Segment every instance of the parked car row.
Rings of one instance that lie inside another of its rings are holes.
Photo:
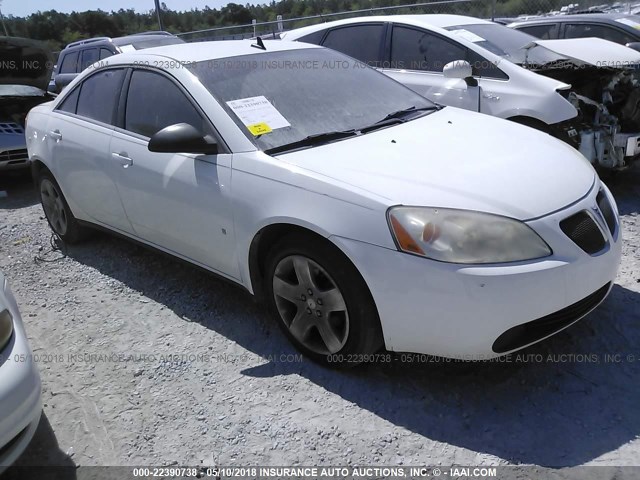
[[[511,352],[551,336],[584,316],[605,298],[615,278],[622,250],[615,201],[584,156],[555,138],[502,119],[438,105],[392,79],[336,51],[300,42],[229,41],[167,46],[113,56],[108,66],[83,71],[53,102],[32,109],[27,124],[28,147],[46,218],[54,232],[68,243],[80,241],[92,226],[107,229],[188,261],[240,285],[261,299],[295,346],[314,360],[333,366],[349,366],[381,348],[459,358],[488,359]],[[296,68],[303,63],[317,68]]]
[[[640,155],[640,112],[636,107],[640,95],[636,66],[640,61],[640,52],[597,38],[562,41],[539,40],[532,36],[489,21],[454,15],[408,15],[355,18],[315,25],[283,33],[282,39],[317,44],[338,50],[372,66],[437,103],[463,108],[515,121],[554,135],[578,149],[595,165],[605,168],[624,168]]]
[[[105,229],[197,265],[244,288],[262,302],[294,346],[315,361],[337,368],[361,364],[382,348],[473,360],[489,359],[520,350],[571,326],[599,305],[610,292],[621,260],[621,232],[615,199],[592,167],[621,168],[640,154],[640,119],[633,107],[638,91],[634,72],[640,53],[601,39],[542,40],[495,23],[452,15],[353,18],[286,32],[280,41],[255,40],[185,44],[168,35],[141,36],[127,49],[114,38],[72,43],[59,57],[55,84],[62,88],[56,98],[45,93],[50,71],[38,75],[39,96],[27,118],[12,119],[26,128],[26,147],[46,219],[54,234],[69,244],[85,240],[93,228]],[[15,360],[31,357],[17,307],[4,278],[0,281],[0,469],[15,459],[31,439],[40,415],[40,380],[32,363]],[[105,44],[116,45],[107,62],[86,63],[100,58]],[[148,39],[161,42],[161,47],[137,48]]]

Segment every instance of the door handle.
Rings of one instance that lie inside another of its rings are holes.
[[[112,155],[113,158],[118,160],[119,162],[123,167],[123,168],[127,168],[133,164],[133,160],[126,155],[126,153],[117,153],[113,152]]]
[[[49,132],[49,136],[57,142],[59,142],[61,139],[62,141],[62,135],[59,130],[54,130]]]

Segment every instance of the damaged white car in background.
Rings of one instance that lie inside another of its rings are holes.
[[[534,49],[545,49],[564,58],[545,65],[530,64],[525,60],[524,67],[532,69],[538,73],[567,83],[572,86],[566,89],[567,99],[580,112],[576,118],[558,125],[560,133],[564,135],[569,143],[573,143],[592,163],[607,168],[618,168],[625,167],[640,154],[640,93],[638,75],[638,63],[640,59],[640,52],[597,38],[582,39],[536,40],[523,47],[527,53]]]
[[[437,103],[477,111],[524,124],[556,136],[578,149],[597,167],[619,169],[628,166],[640,153],[640,92],[636,67],[640,60],[640,52],[602,39],[540,40],[532,36],[486,20],[456,15],[399,15],[355,18],[315,25],[283,33],[280,38],[322,45],[340,51],[372,66]]]

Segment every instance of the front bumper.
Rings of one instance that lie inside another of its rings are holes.
[[[25,169],[30,167],[30,160],[26,148],[0,152],[0,172]]]
[[[0,291],[0,295],[4,295],[3,302],[12,314],[14,322],[14,333],[9,343],[0,353],[0,472],[13,463],[27,447],[37,428],[42,410],[41,401],[41,380],[33,359],[21,318],[13,295],[7,285],[4,292]],[[1,275],[0,283],[4,283]]]
[[[332,237],[333,241],[348,255],[360,271],[369,287],[379,312],[386,348],[393,351],[405,351],[472,360],[490,359],[539,341],[569,326],[594,308],[603,300],[616,276],[621,256],[620,226],[617,222],[613,234],[608,230],[604,221],[598,223],[607,241],[603,250],[591,255],[580,249],[559,227],[559,222],[580,211],[593,209],[601,183],[597,184],[587,196],[569,207],[539,219],[527,222],[553,249],[553,255],[536,261],[497,265],[458,265],[439,262],[348,239]],[[575,319],[547,334],[511,350],[495,352],[493,347],[498,338],[514,327],[549,316],[582,301],[605,286],[606,290],[596,301],[576,313]],[[604,189],[615,210],[615,202],[604,185]]]

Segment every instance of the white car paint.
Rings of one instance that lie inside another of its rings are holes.
[[[453,15],[392,15],[388,16],[371,16],[340,20],[319,24],[281,33],[281,40],[295,41],[309,34],[334,27],[351,25],[361,23],[384,22],[415,27],[440,35],[471,50],[498,67],[508,76],[508,80],[478,77],[478,87],[468,86],[463,79],[446,78],[441,72],[431,72],[416,70],[389,68],[380,68],[382,72],[435,102],[479,112],[505,119],[520,116],[529,117],[550,125],[576,117],[578,111],[557,90],[569,89],[570,85],[542,76],[518,66],[479,46],[464,36],[445,29],[449,26],[482,23],[491,23],[476,18]],[[478,105],[478,94],[481,100]]]
[[[594,205],[594,198],[604,187],[587,161],[576,151],[552,137],[512,123],[448,107],[418,119],[334,143],[272,156],[260,151],[194,75],[180,64],[252,54],[259,60],[271,52],[320,48],[299,43],[270,42],[267,52],[250,47],[250,41],[202,43],[145,50],[108,59],[111,66],[160,65],[185,87],[216,127],[231,153],[218,155],[162,154],[148,152],[142,139],[112,126],[86,135],[86,121],[55,109],[76,86],[92,73],[92,68],[82,73],[55,102],[32,109],[26,130],[31,161],[44,163],[58,181],[75,217],[120,233],[229,278],[255,294],[249,255],[251,241],[268,225],[297,225],[328,239],[351,259],[370,289],[380,316],[387,349],[437,354],[449,357],[475,356],[489,359],[498,355],[490,348],[498,335],[506,329],[561,310],[614,280],[621,256],[619,227],[611,234],[598,222],[608,246],[594,257],[585,253],[558,229],[558,221]],[[535,230],[554,251],[550,256],[532,261],[482,265],[449,264],[399,252],[387,222],[387,210],[397,204],[455,208],[493,213],[521,220]],[[85,138],[75,149],[86,147],[85,158],[73,157],[60,147],[69,138]],[[125,150],[134,161],[127,166],[104,155]],[[109,194],[122,201],[104,204]],[[606,193],[616,213],[614,200]]]
[[[18,458],[28,445],[36,430],[41,416],[41,381],[29,346],[21,317],[15,299],[3,274],[0,271],[0,312],[7,309],[13,319],[13,335],[8,344],[0,349],[0,473],[9,466]]]

